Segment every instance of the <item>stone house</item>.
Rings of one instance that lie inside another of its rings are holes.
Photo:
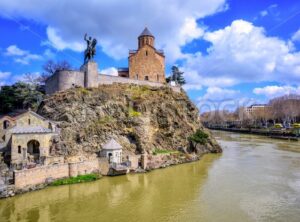
[[[102,150],[101,151],[100,156],[108,159],[109,163],[113,163],[120,164],[122,163],[122,147],[118,142],[113,139],[112,139],[102,146]]]
[[[4,155],[5,162],[13,168],[18,169],[30,165],[34,165],[38,164],[43,165],[46,160],[50,155],[50,150],[52,143],[53,138],[59,134],[59,132],[55,123],[46,119],[30,110],[10,119],[6,116],[0,119],[3,125],[2,129],[0,131],[4,135],[1,142],[2,151]],[[10,123],[6,122],[10,120]]]

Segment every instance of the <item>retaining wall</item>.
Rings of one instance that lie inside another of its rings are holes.
[[[165,84],[157,82],[145,81],[141,80],[137,80],[123,77],[115,76],[100,74],[98,77],[98,81],[99,85],[108,85],[116,83],[127,84],[145,85],[153,87],[159,87],[166,86]],[[182,91],[181,90],[181,87],[175,86],[168,86],[171,87],[173,91],[178,92]]]
[[[75,177],[75,176],[88,174],[96,172],[101,172],[100,164],[98,159],[87,161],[72,163],[67,163],[51,165],[46,166],[42,166],[34,168],[14,171],[14,175],[15,185],[16,189],[21,189],[27,187],[34,186],[40,184],[46,183],[47,178],[51,178],[55,180],[57,179],[69,177]]]
[[[47,178],[51,178],[56,179],[67,177],[69,176],[69,166],[66,162],[66,164],[60,164],[48,166],[44,166],[30,169],[26,169],[17,171],[14,172],[15,187],[16,189],[20,189],[24,188],[28,186],[32,186],[45,183]]]

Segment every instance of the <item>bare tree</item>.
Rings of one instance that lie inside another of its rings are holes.
[[[43,72],[40,76],[38,80],[41,84],[44,84],[47,79],[48,78],[52,75],[57,71],[65,70],[69,70],[72,69],[71,65],[66,61],[65,60],[61,61],[55,62],[52,60],[48,60],[43,66]]]

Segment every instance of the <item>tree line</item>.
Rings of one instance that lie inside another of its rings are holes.
[[[202,122],[208,125],[215,125],[231,127],[241,127],[266,128],[280,124],[284,127],[290,127],[294,124],[300,122],[300,95],[291,94],[293,95],[287,95],[275,98],[271,100],[262,108],[253,109],[251,113],[247,112],[247,107],[238,107],[235,111],[221,110],[217,110],[203,113],[201,116],[202,118]]]

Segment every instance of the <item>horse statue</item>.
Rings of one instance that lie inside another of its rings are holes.
[[[87,38],[87,34],[85,34],[84,39],[87,43],[87,47],[85,51],[84,52],[84,63],[85,63],[93,59],[96,54],[96,48],[97,40],[94,38],[93,40],[92,37]]]

